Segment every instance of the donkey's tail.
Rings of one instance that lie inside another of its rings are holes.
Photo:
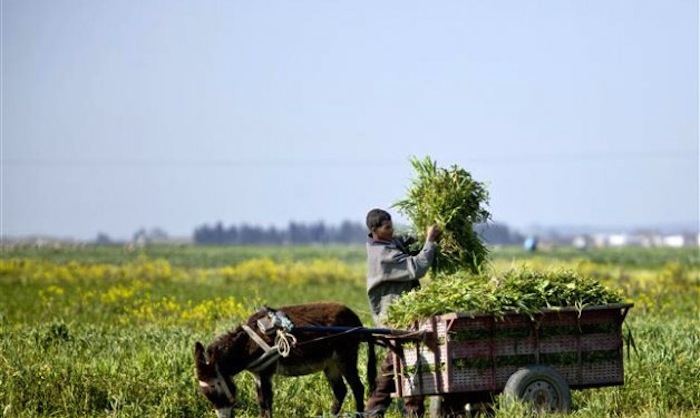
[[[370,396],[373,393],[376,387],[377,369],[377,359],[375,351],[375,338],[370,334],[367,339],[368,349],[367,372],[367,376]]]

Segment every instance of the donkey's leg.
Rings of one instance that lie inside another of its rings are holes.
[[[342,355],[339,366],[342,374],[349,385],[353,394],[355,402],[356,410],[359,413],[364,412],[364,394],[365,388],[359,376],[357,365],[358,357],[357,351],[352,352],[347,352]]]
[[[334,395],[334,400],[331,409],[331,415],[338,415],[341,409],[344,398],[347,393],[347,389],[340,370],[335,364],[332,363],[324,369],[324,373]]]
[[[258,403],[260,410],[260,416],[263,418],[272,418],[272,405],[273,401],[272,382],[272,374],[268,373],[269,374],[254,374]]]

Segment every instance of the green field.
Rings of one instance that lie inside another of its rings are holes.
[[[117,246],[65,246],[56,248],[4,247],[0,261],[0,414],[4,417],[191,417],[214,416],[208,403],[199,393],[193,371],[192,347],[195,341],[211,342],[217,335],[234,326],[263,304],[275,306],[321,300],[342,301],[354,309],[367,325],[371,325],[364,283],[365,254],[363,246],[291,247],[209,247],[161,245],[136,248]],[[584,252],[566,249],[527,253],[518,248],[493,249],[489,268],[497,271],[520,266],[545,270],[567,266],[625,292],[627,300],[635,304],[626,321],[633,339],[625,353],[625,386],[574,391],[572,417],[700,417],[700,255],[697,249],[603,249]],[[326,417],[331,401],[330,391],[321,374],[300,378],[275,378],[275,412],[278,417]],[[239,408],[236,416],[258,417],[251,375],[245,373],[235,378],[239,384]],[[528,416],[527,410],[519,405],[502,406],[496,403],[495,417]],[[342,411],[352,412],[352,401],[347,398]],[[388,417],[399,417],[394,410]]]

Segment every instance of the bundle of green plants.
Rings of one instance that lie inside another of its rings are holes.
[[[466,312],[492,314],[499,317],[511,312],[533,315],[544,309],[562,307],[574,307],[579,310],[586,306],[602,305],[622,302],[622,296],[618,291],[607,288],[596,280],[579,274],[572,270],[564,270],[544,272],[523,268],[509,270],[499,275],[474,274],[465,271],[443,276],[438,280],[432,280],[420,289],[405,294],[389,307],[386,321],[391,327],[406,328],[418,319],[455,312]]]
[[[476,273],[487,258],[488,249],[474,229],[475,224],[487,222],[490,218],[490,214],[486,207],[489,195],[484,184],[474,180],[469,172],[455,165],[447,169],[438,167],[436,162],[428,157],[421,159],[413,157],[411,162],[415,172],[415,176],[409,189],[406,198],[395,203],[394,207],[409,218],[416,233],[423,234],[430,225],[436,224],[442,231],[439,250],[432,270],[437,274],[449,274],[465,269]]]

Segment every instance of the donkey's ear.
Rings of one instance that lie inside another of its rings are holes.
[[[194,347],[194,357],[196,366],[198,370],[206,368],[208,364],[205,354],[205,350],[202,344],[197,340]]]
[[[208,354],[208,360],[209,364],[216,364],[217,357],[218,351],[217,346],[213,346]]]

